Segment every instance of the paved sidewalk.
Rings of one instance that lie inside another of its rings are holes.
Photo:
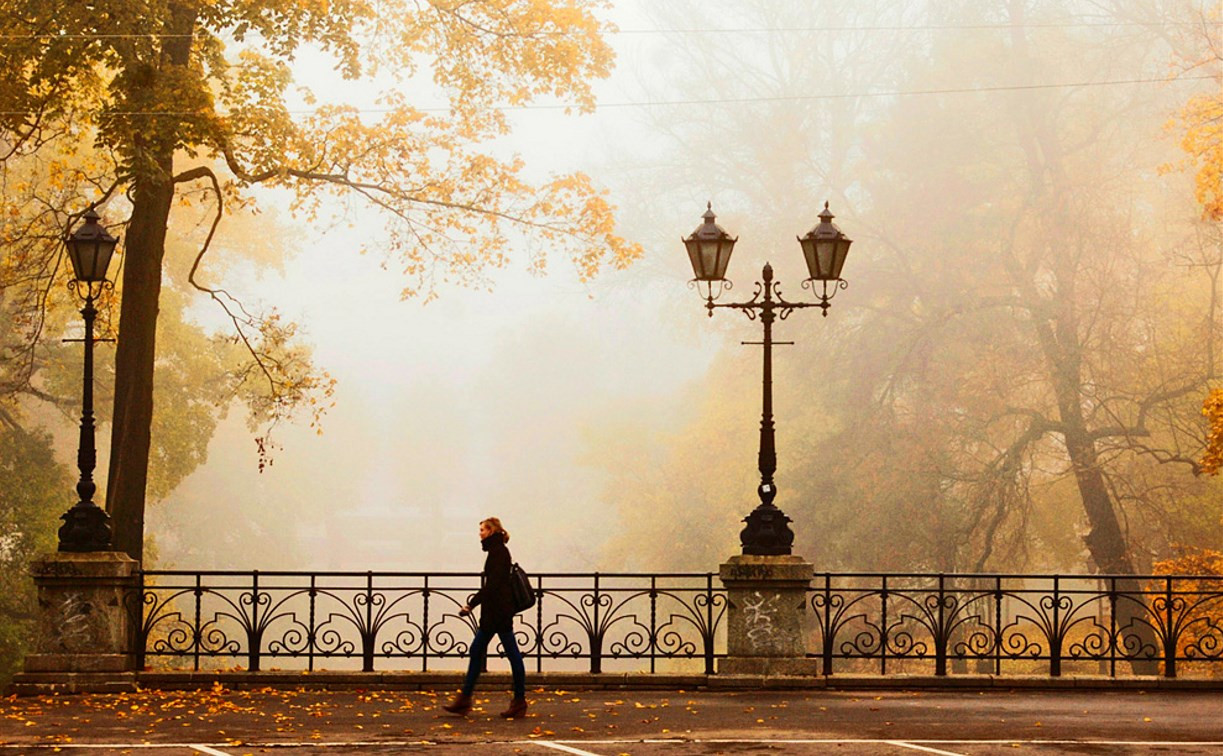
[[[480,691],[476,711],[462,719],[439,710],[448,696],[439,693],[382,691],[230,690],[218,687],[209,691],[164,691],[0,699],[0,756],[9,753],[253,754],[266,753],[385,754],[419,752],[514,754],[707,754],[745,752],[790,753],[973,754],[996,753],[1223,753],[1223,696],[1216,692],[1060,691],[882,691],[866,694],[840,691],[574,691],[535,688],[527,695],[532,704],[528,718],[508,722],[495,715],[509,700],[504,692]]]

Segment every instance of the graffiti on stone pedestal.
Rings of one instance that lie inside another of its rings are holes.
[[[746,628],[745,634],[752,649],[758,652],[773,651],[783,644],[783,640],[778,629],[775,625],[775,617],[779,596],[775,594],[767,597],[756,590],[752,596],[744,601],[744,620]]]
[[[55,632],[54,644],[63,652],[76,652],[90,648],[90,633],[92,606],[85,598],[84,594],[77,592],[70,592],[65,594],[56,609],[58,622]]]

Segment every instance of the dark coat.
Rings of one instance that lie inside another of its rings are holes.
[[[487,632],[494,632],[501,628],[511,626],[514,614],[511,587],[511,575],[512,559],[501,532],[497,532],[482,540],[482,548],[488,553],[483,570],[484,582],[483,586],[469,601],[470,607],[482,606],[480,614],[479,628]]]

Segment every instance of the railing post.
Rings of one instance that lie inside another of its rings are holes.
[[[995,609],[994,618],[995,622],[994,647],[994,675],[1001,675],[1001,659],[1003,626],[1002,621],[1002,605],[1003,597],[1001,576],[996,576],[994,596],[995,600]]]
[[[426,573],[423,577],[422,598],[423,602],[422,617],[422,671],[427,671],[427,667],[429,651],[429,647],[431,640],[430,634],[429,615],[430,592],[429,581],[429,575]]]
[[[650,589],[649,593],[650,601],[650,624],[648,649],[651,673],[656,672],[657,640],[656,608],[657,602],[657,588],[656,583],[657,579],[657,575],[650,575]]]
[[[947,676],[947,634],[945,630],[944,604],[945,598],[945,577],[944,573],[938,573],[937,617],[934,639],[936,668],[935,676]]]
[[[600,628],[600,620],[599,611],[600,607],[599,572],[594,572],[593,605],[593,622],[590,637],[591,659],[590,670],[592,674],[601,673],[602,635]]]
[[[193,655],[193,669],[199,672],[200,666],[202,636],[201,616],[202,604],[202,575],[197,572],[195,576],[194,595]]]
[[[714,644],[716,634],[713,620],[714,608],[713,573],[706,573],[707,583],[706,587],[707,607],[706,630],[704,639],[705,649],[705,675],[715,674],[714,657],[715,657]]]
[[[542,576],[537,574],[536,579],[537,590],[536,601],[536,617],[535,650],[537,673],[542,672],[542,647],[543,613],[542,606],[544,595],[544,590],[542,586]]]
[[[258,576],[259,571],[255,569],[252,573],[252,608],[250,626],[248,633],[248,671],[257,672],[260,668],[261,637],[262,632],[259,626],[258,608],[259,604]]]
[[[131,631],[130,635],[134,653],[134,669],[143,670],[146,665],[146,660],[148,637],[146,630],[144,614],[144,597],[146,588],[144,571],[140,568],[136,575],[136,595],[130,621]]]
[[[488,673],[488,653],[484,653],[483,662],[481,670],[481,673]],[[481,589],[485,586],[486,582],[486,578],[481,572],[480,579],[480,585]],[[491,644],[491,638],[490,640],[490,646]]]
[[[309,600],[308,633],[307,644],[308,654],[308,670],[313,672],[314,668],[317,636],[316,627],[316,616],[317,576],[313,573],[310,574],[310,584],[308,596]]]
[[[825,596],[824,611],[824,629],[822,641],[822,675],[827,676],[833,675],[833,637],[832,610],[831,573],[824,573],[825,581],[824,592]]]
[[[362,649],[363,671],[368,672],[373,671],[373,658],[375,629],[373,625],[373,592],[372,588],[373,578],[373,571],[367,571],[366,598],[366,623],[362,633]]]
[[[888,593],[888,588],[887,575],[883,575],[881,579],[881,592],[880,590],[881,604],[880,643],[880,674],[885,676],[887,669],[886,661],[887,660],[888,636],[889,632],[887,607]]]
[[[1109,578],[1110,634],[1110,677],[1116,677],[1116,667],[1119,645],[1118,640],[1118,634],[1119,630],[1117,626],[1116,613],[1118,601],[1116,585],[1116,578]]]
[[[1050,676],[1059,677],[1061,673],[1061,659],[1062,643],[1060,621],[1060,579],[1058,575],[1053,575],[1052,622],[1050,628],[1049,646],[1050,652]]]
[[[1164,634],[1165,656],[1165,677],[1174,679],[1177,675],[1176,662],[1178,634],[1175,630],[1173,618],[1173,578],[1169,575],[1165,580],[1165,630]]]

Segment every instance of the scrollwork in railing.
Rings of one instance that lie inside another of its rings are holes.
[[[289,614],[285,616],[290,625],[281,632],[280,636],[267,641],[268,654],[275,656],[283,655],[292,656],[307,653],[311,637],[310,628],[294,614]]]
[[[988,658],[997,646],[997,631],[991,626],[985,624],[978,627],[967,630],[964,636],[953,643],[950,652],[953,657],[966,658]],[[981,620],[979,615],[974,615],[974,620],[980,624]]]
[[[895,632],[889,632],[888,642],[882,646],[891,657],[899,659],[911,658],[918,659],[927,658],[931,653],[931,646],[925,638],[920,639],[915,636],[913,631],[908,629],[902,629]],[[902,623],[898,621],[894,627],[901,627]]]
[[[1210,617],[1202,617],[1193,621],[1192,625],[1200,626],[1194,637],[1186,643],[1182,648],[1181,654],[1186,661],[1223,661],[1223,621]]]
[[[1032,639],[1018,616],[1015,620],[1007,623],[999,630],[999,653],[1002,657],[1012,660],[1030,660],[1034,661],[1048,656],[1047,650],[1048,646],[1041,643],[1041,639],[1046,637],[1042,631],[1041,638]]]
[[[892,623],[890,627],[885,629],[880,623],[869,621],[865,615],[860,614],[852,616],[849,621],[860,620],[864,626],[840,643],[838,647],[843,656],[855,655],[861,658],[869,658],[881,653],[883,646],[883,639],[890,630],[898,626],[899,622]],[[897,655],[894,648],[893,655]]]
[[[1089,594],[1082,597],[1079,603],[1066,615],[1068,619],[1063,637],[1066,643],[1063,648],[1067,660],[1106,661],[1114,651],[1116,639],[1110,627],[1103,625],[1098,618],[1102,613],[1108,597],[1102,594]],[[1078,636],[1072,639],[1072,632],[1077,628]],[[1111,612],[1107,612],[1108,616],[1112,616]]]
[[[428,625],[428,642],[416,650],[427,658],[431,655],[441,658],[466,655],[470,643],[462,639],[451,627],[456,624],[463,628],[463,633],[468,636],[474,635],[477,625],[474,615],[461,616],[458,611],[466,604],[467,596],[460,600],[448,594],[434,591],[429,594],[435,598],[439,596],[449,602],[451,611],[436,612],[441,617]]]
[[[678,592],[656,591],[657,597],[669,599],[677,605],[674,610],[667,610],[667,619],[655,628],[651,642],[651,648],[660,655],[666,657],[694,657],[704,653],[704,649],[712,645],[717,628],[720,624],[727,608],[727,602],[724,594],[696,593],[689,605]],[[697,631],[697,638],[689,638],[681,631],[685,624]]]
[[[648,626],[642,624],[634,617],[630,617],[631,627],[619,638],[608,643],[608,655],[614,658],[640,658],[652,648],[656,639]]]
[[[930,645],[938,655],[945,651],[947,638],[949,634],[948,624],[955,614],[958,599],[952,595],[922,594],[916,596],[904,591],[893,591],[893,595],[907,609],[901,609],[899,615],[902,621],[906,620],[913,626],[920,629],[924,635],[929,635]],[[928,655],[930,649],[923,644],[921,650],[911,655],[922,658]]]
[[[181,590],[163,596],[149,591],[142,594],[138,603],[143,607],[144,615],[138,627],[141,640],[146,647],[151,646],[160,651],[172,652],[177,651],[187,652],[198,640],[198,634],[193,624],[183,618],[182,611],[178,607],[179,600],[191,592]]]
[[[315,653],[323,657],[338,656],[348,657],[356,655],[357,643],[351,639],[345,638],[341,630],[334,627],[327,627],[331,620],[327,620],[317,626],[313,632]]]
[[[1185,662],[1216,662],[1223,661],[1223,591],[1209,592],[1195,590],[1184,594],[1185,607],[1179,622],[1177,638],[1181,657]],[[1216,579],[1206,586],[1220,586],[1220,581]]]
[[[537,631],[537,646],[531,650],[536,651],[552,658],[568,657],[577,658],[588,655],[589,651],[584,651],[580,642],[576,640],[571,640],[561,627],[562,619],[554,619]]]
[[[1114,633],[1113,644],[1118,657],[1126,661],[1156,661],[1162,656],[1162,650],[1153,642],[1159,638],[1160,632],[1158,628],[1160,621],[1153,613],[1153,608],[1147,599],[1151,594],[1144,592],[1113,592],[1115,597],[1114,616],[1127,617],[1126,621],[1119,623]]]
[[[602,616],[601,638],[605,639],[612,628],[622,622],[628,622],[627,626],[618,626],[619,636],[608,643],[608,655],[612,658],[641,658],[656,648],[656,628],[642,622],[638,613],[627,611],[634,601],[646,597],[656,606],[659,591],[637,591],[621,597],[617,604],[613,595],[609,604],[610,610]]]
[[[412,620],[410,613],[405,613],[395,616],[403,618],[402,627],[392,628],[388,638],[383,636],[379,648],[381,655],[410,657],[419,654],[423,651],[425,640],[425,630],[420,623]]]
[[[576,602],[561,592],[551,591],[545,592],[551,602],[559,601],[563,608],[555,613],[553,620],[541,629],[539,635],[544,650],[555,657],[568,653],[576,657],[581,655],[582,644],[578,641],[570,640],[561,627],[566,621],[576,625],[586,636],[586,649],[590,659],[592,671],[600,671],[602,658],[604,654],[603,641],[609,628],[626,616],[617,617],[613,607],[613,596],[609,593],[596,591],[581,593]],[[565,650],[558,653],[558,648]]]
[[[948,659],[982,658],[994,644],[994,630],[982,618],[992,594],[965,589],[948,588],[941,583],[931,587],[909,588],[893,588],[889,594],[893,602],[893,612],[899,618],[896,624],[886,629],[883,647],[886,654],[897,659],[934,659],[936,675],[946,674]]]

